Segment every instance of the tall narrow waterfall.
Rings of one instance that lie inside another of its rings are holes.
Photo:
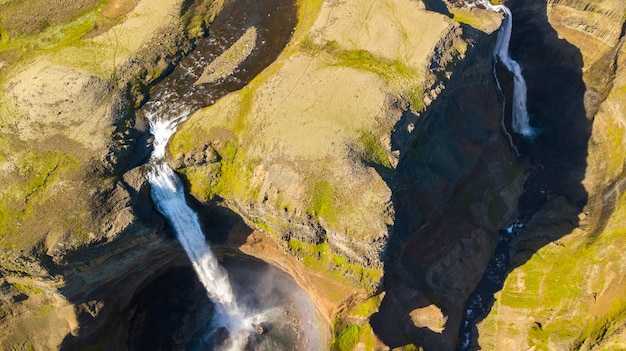
[[[522,71],[520,65],[509,56],[509,45],[512,29],[512,14],[509,8],[503,5],[493,5],[487,0],[481,0],[479,3],[489,10],[498,12],[502,11],[504,14],[504,19],[499,34],[495,49],[494,54],[500,61],[514,76],[513,102],[512,115],[512,127],[515,132],[525,137],[534,137],[535,131],[529,124],[529,118],[527,110],[527,88],[526,83],[522,75]],[[499,79],[494,74],[495,80]]]
[[[164,158],[166,144],[175,131],[178,125],[188,117],[188,111],[181,112],[174,119],[162,111],[151,111],[146,114],[150,122],[151,131],[154,136],[154,150],[151,156],[150,165],[150,170],[147,177],[151,187],[151,194],[157,208],[167,219],[173,227],[180,242],[190,259],[200,281],[206,289],[209,296],[216,306],[216,316],[214,320],[214,330],[223,327],[229,330],[229,337],[224,349],[236,351],[242,350],[245,346],[248,336],[254,330],[254,325],[260,321],[258,316],[250,316],[238,305],[226,272],[218,263],[209,246],[206,242],[196,214],[186,203],[184,191],[181,181],[167,164]]]

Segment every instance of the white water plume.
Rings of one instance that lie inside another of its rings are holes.
[[[522,70],[519,64],[509,56],[509,45],[512,29],[512,14],[509,8],[504,5],[493,5],[487,0],[480,0],[478,4],[483,5],[487,10],[498,12],[504,12],[504,18],[499,32],[498,38],[494,52],[494,56],[498,57],[500,61],[514,76],[512,116],[512,126],[514,131],[522,136],[532,138],[535,134],[535,130],[529,125],[529,116],[527,110],[527,86],[522,74]],[[494,75],[497,81],[497,76]]]
[[[223,327],[228,330],[228,339],[222,347],[223,350],[239,351],[244,349],[247,343],[249,335],[253,332],[256,325],[263,321],[262,314],[250,314],[238,304],[226,271],[220,265],[205,240],[197,215],[186,203],[184,189],[180,180],[164,159],[166,144],[180,123],[187,119],[189,113],[185,111],[180,113],[175,117],[168,119],[159,118],[157,113],[146,113],[150,122],[151,132],[154,136],[154,150],[151,155],[150,168],[147,178],[151,186],[151,194],[158,211],[164,215],[175,230],[178,239],[191,261],[192,265],[211,300],[215,303],[216,311],[213,321],[214,332]]]

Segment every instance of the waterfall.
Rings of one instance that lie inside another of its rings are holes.
[[[509,8],[504,5],[493,5],[487,0],[480,0],[478,3],[482,5],[488,10],[498,12],[504,12],[504,17],[503,22],[500,28],[498,38],[494,52],[494,56],[498,58],[503,65],[514,75],[513,101],[512,108],[512,126],[514,131],[522,136],[531,138],[535,135],[535,131],[529,124],[529,118],[527,110],[527,86],[522,74],[522,70],[519,64],[509,56],[509,45],[512,29],[512,14]],[[494,74],[496,81],[498,80],[497,76]]]
[[[154,136],[153,151],[151,156],[147,178],[151,188],[151,194],[158,211],[165,216],[174,229],[181,244],[190,259],[200,281],[205,288],[210,299],[216,304],[216,314],[213,321],[213,332],[224,326],[229,332],[229,339],[223,347],[227,350],[240,351],[245,347],[248,337],[261,320],[260,315],[249,315],[237,302],[226,271],[219,264],[205,240],[197,215],[186,203],[184,191],[181,181],[174,172],[167,164],[164,157],[166,144],[180,123],[187,119],[189,112],[185,110],[179,113],[175,118],[161,118],[166,114],[161,111],[160,102],[154,102],[150,107],[156,107],[157,112],[148,110],[146,114],[149,120],[151,132]]]

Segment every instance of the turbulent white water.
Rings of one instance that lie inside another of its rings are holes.
[[[187,118],[188,112],[184,111],[172,118],[160,118],[157,113],[147,113],[150,122],[151,132],[154,136],[154,150],[151,156],[150,165],[150,170],[147,177],[151,187],[151,194],[157,208],[168,220],[174,229],[180,242],[190,259],[199,279],[205,288],[210,298],[216,304],[216,315],[213,322],[214,330],[224,326],[229,332],[229,338],[224,346],[225,350],[240,351],[245,347],[248,337],[254,330],[254,326],[261,321],[260,315],[250,315],[242,307],[238,305],[226,271],[219,264],[206,241],[196,214],[186,203],[184,191],[181,181],[164,160],[165,147],[169,139],[176,130],[177,126]]]
[[[504,13],[504,18],[497,41],[494,53],[508,70],[513,73],[514,77],[512,120],[513,131],[526,137],[533,137],[536,131],[529,125],[529,116],[527,110],[527,86],[522,74],[522,70],[519,64],[509,56],[509,45],[512,29],[512,14],[509,8],[503,5],[493,5],[487,0],[482,0],[477,3],[482,5],[487,9],[492,11]]]

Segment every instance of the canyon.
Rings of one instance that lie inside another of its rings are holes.
[[[187,201],[219,262],[225,266],[235,291],[260,306],[283,309],[285,326],[261,325],[247,349],[414,350],[609,350],[626,348],[626,260],[621,253],[626,239],[624,187],[626,102],[626,4],[619,0],[501,0],[512,12],[512,33],[508,52],[519,65],[527,85],[527,110],[534,136],[526,138],[515,132],[512,104],[515,82],[506,64],[493,58],[503,14],[486,9],[476,0],[310,0],[269,2],[246,0],[136,0],[26,1],[0,0],[0,231],[0,348],[8,350],[93,350],[196,349],[217,347],[199,338],[216,312],[168,220],[157,211],[147,179],[150,155],[159,143],[151,133],[147,111],[158,103],[186,116],[163,150],[164,159],[182,181]]]

